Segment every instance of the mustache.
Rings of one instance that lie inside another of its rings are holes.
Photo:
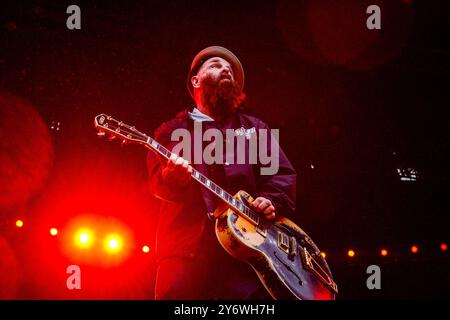
[[[226,99],[230,98],[236,94],[236,90],[238,90],[238,85],[234,79],[228,74],[221,74],[218,78],[214,79],[215,78],[206,78],[204,81],[204,92],[208,95],[216,95]],[[222,82],[223,79],[227,79],[231,81],[227,83]]]
[[[234,80],[231,75],[230,73],[226,72],[222,72],[219,77],[219,79],[226,79],[233,80],[234,83]]]

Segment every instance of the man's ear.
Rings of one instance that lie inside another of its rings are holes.
[[[199,88],[200,86],[200,80],[198,76],[196,75],[191,78],[191,83],[194,89],[195,88]]]

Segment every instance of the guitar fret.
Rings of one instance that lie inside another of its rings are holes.
[[[162,149],[162,153],[167,157],[170,158],[171,154],[171,152],[165,148],[164,147],[160,148]]]

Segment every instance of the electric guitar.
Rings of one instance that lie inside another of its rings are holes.
[[[219,197],[223,203],[214,211],[216,237],[223,247],[230,255],[247,263],[252,267],[267,290],[274,299],[334,300],[338,291],[327,263],[320,251],[309,236],[302,229],[289,219],[281,216],[271,221],[265,219],[249,207],[254,198],[244,191],[239,191],[234,197],[194,168],[192,168],[192,178]],[[114,138],[119,138],[124,142],[134,142],[142,145],[162,156],[169,159],[172,152],[147,135],[138,131],[135,127],[127,125],[105,114],[101,114],[95,117],[94,123],[100,135],[110,134]]]

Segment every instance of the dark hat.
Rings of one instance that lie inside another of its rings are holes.
[[[192,62],[189,74],[187,80],[187,86],[191,96],[194,98],[194,92],[193,87],[191,82],[191,78],[195,75],[202,64],[207,60],[213,57],[219,57],[224,59],[229,62],[233,70],[234,77],[235,81],[240,85],[241,92],[244,86],[244,73],[243,68],[239,60],[232,52],[225,48],[220,46],[210,46],[200,51],[195,57]]]

